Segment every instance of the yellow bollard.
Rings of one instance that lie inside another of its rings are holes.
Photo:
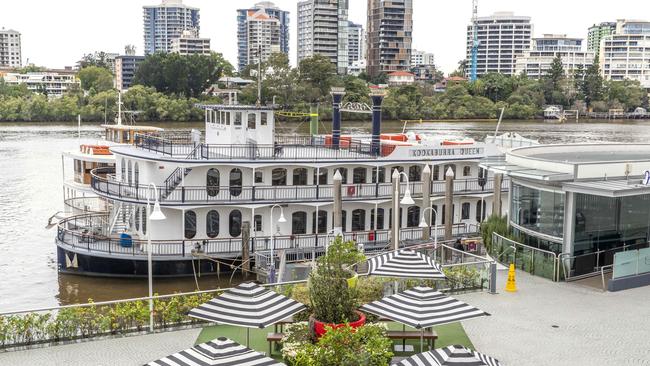
[[[515,268],[514,264],[510,264],[508,275],[508,277],[505,289],[508,292],[516,292],[517,290],[516,286],[515,273]]]

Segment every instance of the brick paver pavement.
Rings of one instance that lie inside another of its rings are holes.
[[[504,291],[507,271],[499,271],[499,294],[475,293],[461,295],[457,297],[488,312],[492,315],[463,322],[466,331],[478,351],[494,356],[506,366],[541,366],[545,365],[562,366],[573,366],[650,365],[650,287],[640,288],[615,293],[603,292],[594,288],[571,283],[556,283],[517,271],[518,293],[508,293]]]

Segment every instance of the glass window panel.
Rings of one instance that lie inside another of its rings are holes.
[[[206,235],[210,238],[214,238],[218,236],[219,232],[219,213],[215,210],[210,210],[206,216]]]
[[[298,212],[294,212],[292,215],[292,234],[296,235],[297,234],[306,234],[307,224],[307,216],[306,212],[300,211]]]
[[[189,210],[185,212],[184,219],[185,223],[184,221],[185,232],[184,234],[186,239],[191,239],[195,237],[196,236],[197,228],[197,217],[195,212],[190,210]]]
[[[207,171],[206,180],[206,188],[208,196],[214,197],[219,193],[220,177],[219,172],[216,168],[211,168]]]
[[[234,210],[230,213],[229,218],[229,233],[231,237],[237,237],[241,234],[242,216],[241,212],[238,210]]]

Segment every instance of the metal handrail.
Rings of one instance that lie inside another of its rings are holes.
[[[552,281],[560,281],[557,275],[558,271],[557,267],[558,265],[558,254],[551,251],[544,250],[539,248],[532,247],[515,241],[504,237],[498,234],[493,232],[493,237],[495,236],[513,244],[514,244],[515,248],[515,263],[516,261],[516,245],[532,251],[531,258],[534,262],[534,253],[537,252],[553,256],[553,273],[552,277],[553,277]],[[504,251],[499,257],[505,253]]]
[[[606,285],[605,282],[604,271],[605,273],[605,268],[612,268],[613,270],[613,263],[612,265],[608,265],[601,267],[601,277],[603,289],[603,291],[607,291]]]
[[[316,200],[321,201],[332,201],[334,192],[332,184],[270,186],[266,185],[242,186],[186,186],[174,187],[173,183],[183,174],[182,168],[177,168],[164,182],[158,197],[162,204],[204,203],[273,202]],[[130,201],[145,202],[150,189],[148,185],[123,182],[112,177],[113,168],[98,168],[91,171],[91,187],[98,194],[119,199],[124,198]],[[363,183],[343,184],[342,200],[390,198],[392,183]],[[493,179],[488,180],[485,185],[480,186],[478,177],[473,179],[455,180],[454,185],[454,194],[464,194],[476,192],[489,192],[493,186]],[[440,181],[430,182],[430,191],[434,195],[442,195],[445,191],[444,182]],[[413,196],[418,197],[422,195],[423,182],[410,182],[408,186]],[[402,189],[406,189],[407,183],[402,182]],[[501,189],[507,191],[507,184]]]
[[[62,220],[58,223],[57,238],[61,243],[90,252],[130,255],[136,256],[142,254],[137,250],[146,246],[147,240],[131,239],[132,246],[127,248],[120,247],[120,239],[116,237],[111,237],[110,233],[97,234],[90,230],[81,233],[80,229],[99,229],[106,232],[105,223],[108,214],[85,214],[73,216]],[[204,239],[196,238],[189,240],[182,239],[176,240],[152,240],[153,250],[155,256],[180,256],[185,257],[192,256],[192,249],[195,243],[200,243],[205,254],[219,254],[240,253],[243,244],[241,236],[234,238],[208,238]],[[286,249],[323,248],[328,237],[324,234],[302,234],[298,235],[289,235],[275,236],[275,250]],[[352,240],[365,245],[380,245],[389,241],[390,229],[365,231],[345,232],[343,236],[345,240]],[[271,250],[271,237],[252,237],[248,244],[251,248],[251,252]],[[418,227],[400,229],[400,240],[414,241],[422,239],[422,229]],[[456,235],[468,233],[466,224],[458,223],[453,225],[453,231]],[[440,238],[444,228],[439,227],[437,233]],[[435,228],[430,227],[430,236]]]

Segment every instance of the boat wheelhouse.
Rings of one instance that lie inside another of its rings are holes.
[[[197,131],[184,134],[155,133],[134,135],[134,145],[113,146],[109,149],[115,157],[115,167],[94,169],[91,182],[93,192],[110,202],[110,213],[86,215],[62,222],[58,230],[59,270],[78,273],[112,276],[147,276],[146,239],[152,239],[153,273],[156,277],[214,273],[221,270],[215,259],[241,263],[242,251],[262,253],[323,248],[330,239],[334,221],[335,177],[337,170],[342,178],[342,235],[367,247],[385,248],[388,244],[393,220],[391,175],[394,170],[402,172],[399,184],[402,192],[408,190],[416,203],[399,208],[400,238],[403,243],[414,243],[423,240],[424,230],[418,226],[421,220],[423,188],[428,185],[433,212],[429,234],[442,237],[445,212],[445,171],[454,172],[452,218],[454,235],[462,236],[477,232],[477,225],[492,211],[494,179],[477,165],[483,157],[502,154],[496,145],[466,140],[414,134],[381,134],[381,98],[373,97],[373,135],[340,135],[340,100],[334,92],[333,134],[329,135],[275,136],[275,110],[273,106],[205,105],[205,138]],[[166,219],[147,222],[148,207],[156,198]],[[68,269],[60,259],[75,255],[79,267]],[[272,221],[272,207],[280,206],[285,222]],[[428,165],[431,171],[432,180],[423,182],[423,169]],[[119,236],[126,231],[132,239],[126,246]],[[509,182],[505,181],[496,190],[507,191]]]

